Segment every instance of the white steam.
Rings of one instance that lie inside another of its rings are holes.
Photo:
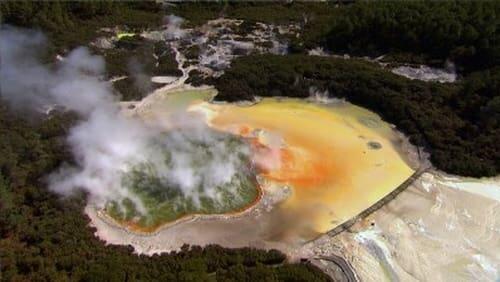
[[[140,211],[144,211],[141,201],[122,185],[123,176],[133,165],[144,162],[152,163],[157,171],[179,187],[186,193],[199,192],[200,184],[208,196],[216,194],[215,187],[229,181],[237,172],[237,154],[249,154],[245,148],[226,150],[224,140],[214,136],[202,121],[194,121],[183,129],[173,132],[166,137],[161,127],[154,124],[145,124],[120,114],[117,101],[113,95],[109,83],[102,80],[105,68],[102,57],[91,55],[86,47],[75,49],[60,61],[51,66],[41,64],[38,57],[46,41],[45,37],[38,32],[5,26],[0,31],[0,93],[2,98],[18,109],[38,109],[47,105],[57,104],[79,114],[82,121],[70,130],[67,140],[77,163],[76,167],[64,166],[49,176],[49,189],[66,196],[79,189],[87,192],[92,203],[102,207],[109,201],[120,201],[125,198],[131,199]],[[194,144],[201,142],[208,145],[210,154],[216,156],[201,163],[196,158],[197,148]],[[156,150],[160,146],[171,152],[173,166],[169,171]]]
[[[330,97],[329,91],[327,89],[325,90],[321,90],[315,86],[311,86],[310,88],[309,86],[309,96],[308,100],[316,103],[323,104],[339,104],[344,103],[346,102],[344,98],[340,98]]]
[[[153,89],[151,80],[144,70],[144,65],[139,62],[137,58],[133,57],[129,60],[127,67],[128,67],[128,72],[131,76],[133,78],[134,86],[142,93],[148,93]]]
[[[184,21],[184,19],[180,17],[174,15],[170,15],[165,17],[164,16],[164,21],[167,28],[166,29],[164,33],[167,40],[174,40],[179,39],[185,36],[186,35],[186,31],[185,30],[181,28],[181,26]]]

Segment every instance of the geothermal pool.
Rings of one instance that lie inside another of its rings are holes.
[[[156,95],[136,105],[133,114],[145,119],[165,119],[165,125],[172,126],[171,112],[185,112],[202,117],[211,128],[240,136],[252,144],[252,158],[259,170],[260,187],[264,195],[262,201],[266,200],[266,196],[280,194],[280,200],[253,215],[251,219],[232,219],[228,217],[208,222],[186,222],[184,227],[173,226],[188,233],[198,223],[200,230],[206,230],[206,236],[210,237],[210,226],[217,228],[222,227],[221,232],[231,233],[231,228],[241,230],[254,229],[246,234],[249,240],[256,240],[251,233],[267,240],[279,241],[292,237],[307,240],[334,228],[357,215],[394,190],[414,172],[398,151],[399,135],[377,115],[369,111],[345,102],[322,104],[304,100],[284,98],[265,98],[253,105],[217,104],[208,102],[216,91],[210,89],[173,91],[165,95]],[[261,220],[271,222],[258,228],[254,225]],[[221,227],[226,224],[235,226]],[[201,242],[183,242],[196,244]],[[283,194],[280,190],[288,192]]]
[[[231,104],[215,105],[207,102],[191,107],[207,113],[209,125],[215,128],[254,139],[266,149],[255,152],[257,163],[261,162],[264,168],[263,177],[269,181],[288,186],[292,189],[291,195],[280,205],[280,209],[285,209],[306,219],[312,232],[323,233],[352,218],[388,194],[408,178],[413,172],[400,155],[393,144],[397,139],[389,125],[383,122],[376,114],[347,103],[331,105],[322,105],[296,99],[283,99],[269,98],[251,106],[239,106]]]

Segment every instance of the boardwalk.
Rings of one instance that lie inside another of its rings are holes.
[[[424,166],[415,171],[410,177],[390,193],[380,200],[353,218],[347,221],[331,230],[326,233],[331,237],[335,236],[351,227],[353,225],[358,221],[366,217],[386,204],[395,198],[425,172],[427,171],[428,167]]]
[[[422,175],[426,171],[430,168],[424,165],[418,169],[405,181],[390,193],[380,200],[350,220],[347,221],[326,233],[331,237],[333,237],[344,231],[348,229],[357,222],[362,219],[368,216],[372,213],[379,209],[395,198],[403,191]],[[333,263],[337,265],[342,271],[343,275],[347,281],[357,281],[356,276],[352,268],[346,260],[340,256],[331,254],[328,256],[320,256],[313,259],[318,260],[325,260]],[[321,268],[321,264],[317,266]]]

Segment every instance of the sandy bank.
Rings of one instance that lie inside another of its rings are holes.
[[[492,281],[498,279],[500,263],[500,200],[483,196],[480,191],[487,189],[494,189],[500,192],[500,181],[496,179],[476,180],[476,193],[470,193],[458,187],[470,182],[470,178],[448,177],[434,170],[425,174],[393,201],[355,225],[347,232],[342,233],[333,238],[325,236],[303,247],[292,256],[299,257],[316,257],[321,255],[336,254],[342,255],[352,266],[359,277],[364,281]]]

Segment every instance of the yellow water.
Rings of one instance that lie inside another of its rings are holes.
[[[254,106],[239,106],[232,104],[223,104],[217,105],[206,103],[198,104],[194,108],[206,112],[210,125],[218,129],[249,137],[254,135],[259,146],[254,150],[256,162],[264,169],[263,176],[269,180],[290,186],[294,192],[280,207],[302,216],[307,215],[311,228],[316,232],[322,233],[355,216],[381,199],[409,177],[414,172],[405,162],[394,147],[391,141],[395,139],[395,135],[388,125],[375,114],[362,108],[347,104],[332,106],[324,106],[297,99],[265,99]],[[379,142],[381,149],[371,149],[367,142]],[[262,131],[256,134],[256,129]]]

